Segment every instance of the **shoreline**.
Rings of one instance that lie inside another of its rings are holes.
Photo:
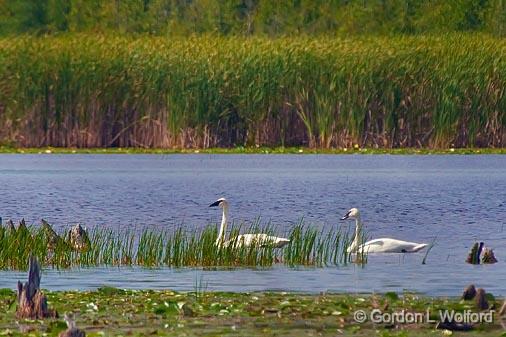
[[[167,336],[194,335],[204,336],[229,335],[254,336],[268,335],[283,336],[333,336],[337,335],[372,336],[438,336],[451,334],[449,329],[435,329],[446,312],[455,314],[466,323],[474,323],[468,336],[495,336],[502,329],[499,314],[488,310],[478,311],[474,300],[464,301],[456,297],[431,297],[410,293],[399,294],[392,292],[381,294],[339,294],[331,293],[309,294],[289,292],[261,292],[239,293],[206,291],[205,285],[197,283],[193,292],[176,292],[169,290],[125,290],[109,287],[102,287],[95,291],[44,291],[48,299],[49,307],[57,310],[62,318],[65,312],[73,312],[78,328],[85,330],[87,336],[132,335],[136,336],[147,335]],[[21,336],[15,317],[15,303],[16,293],[7,289],[0,289],[0,335]],[[55,336],[64,329],[63,319],[18,322],[30,327],[35,336],[49,335]],[[503,302],[488,294],[487,301],[497,312]],[[480,323],[470,322],[480,314]]]
[[[295,154],[299,155],[308,154],[345,155],[357,154],[368,155],[472,155],[495,154],[502,155],[506,154],[506,147],[502,148],[458,148],[438,149],[416,148],[385,149],[363,148],[356,147],[352,148],[320,149],[301,147],[247,147],[225,148],[189,149],[131,148],[75,148],[53,147],[29,148],[17,148],[0,146],[0,154],[158,154],[162,155],[179,154]]]

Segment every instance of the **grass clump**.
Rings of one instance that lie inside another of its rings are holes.
[[[287,237],[292,241],[281,249],[263,245],[239,246],[219,246],[215,244],[217,237],[217,227],[209,224],[201,229],[189,230],[182,227],[171,230],[156,230],[146,229],[139,231],[117,231],[101,228],[93,229],[89,234],[89,243],[85,250],[77,250],[60,237],[67,237],[66,231],[56,240],[54,231],[50,236],[44,227],[26,227],[22,230],[0,227],[0,269],[23,270],[27,268],[27,262],[30,255],[35,255],[44,266],[58,268],[98,266],[126,266],[135,265],[149,267],[163,266],[176,268],[183,267],[268,267],[280,262],[290,266],[304,265],[311,266],[335,265],[348,263],[352,258],[345,251],[350,240],[349,235],[339,230],[317,230],[301,222],[289,230]],[[245,231],[249,233],[265,233],[269,235],[277,235],[272,225],[261,226],[257,220]],[[241,226],[232,225],[229,236],[233,238],[243,231]]]

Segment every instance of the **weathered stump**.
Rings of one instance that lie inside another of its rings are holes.
[[[486,248],[484,250],[482,261],[483,264],[493,264],[498,262],[496,258],[492,249]]]
[[[39,263],[33,255],[30,259],[28,282],[23,285],[19,280],[18,283],[18,294],[17,299],[18,303],[16,313],[17,318],[22,319],[33,319],[54,318],[59,316],[55,310],[50,310],[47,305],[47,299],[40,290],[40,285],[41,273]]]
[[[67,324],[67,330],[60,333],[58,337],[85,337],[86,335],[84,331],[77,328],[75,324],[75,322],[73,318],[70,314],[66,314],[65,313],[64,318]]]
[[[22,219],[19,223],[17,228],[17,232],[20,233],[24,233],[29,232],[28,227],[26,225],[24,218],[22,218]]]
[[[483,242],[479,242],[481,243],[475,243],[471,249],[471,250],[467,257],[466,262],[472,264],[479,264],[480,262],[480,257],[483,246]]]
[[[488,302],[486,298],[486,293],[484,289],[482,288],[478,288],[476,292],[475,300],[476,304],[476,307],[480,310],[485,310],[489,308],[489,306]]]
[[[463,293],[462,298],[465,300],[472,300],[476,295],[476,289],[474,285],[472,284],[465,288],[465,289]]]
[[[497,262],[497,260],[492,249],[484,247],[484,242],[479,242],[481,243],[475,243],[471,249],[466,260],[467,263],[474,264],[480,264],[480,262],[484,264],[492,264]],[[481,259],[481,254],[483,251],[483,256]]]
[[[89,250],[91,244],[87,233],[85,229],[79,224],[77,224],[69,231],[67,239],[67,243],[75,250],[80,252],[84,252]]]
[[[16,233],[16,229],[12,220],[9,220],[7,223],[7,230],[12,234]]]
[[[55,250],[56,247],[60,245],[64,245],[66,244],[64,240],[56,233],[48,222],[43,219],[41,221],[44,234],[45,235],[48,248],[51,251]]]

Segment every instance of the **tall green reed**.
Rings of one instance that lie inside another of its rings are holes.
[[[236,245],[216,245],[218,231],[216,225],[208,225],[200,229],[190,230],[180,227],[173,230],[158,230],[144,229],[139,232],[133,231],[115,231],[110,229],[96,228],[89,232],[90,243],[87,249],[79,251],[75,249],[64,240],[52,240],[46,229],[33,227],[15,230],[0,227],[0,269],[26,269],[29,256],[34,254],[46,267],[61,268],[98,266],[107,265],[111,266],[134,265],[153,267],[163,266],[176,267],[268,267],[278,263],[294,266],[300,265],[317,266],[346,264],[351,261],[346,252],[349,235],[340,229],[318,230],[301,222],[289,230],[287,237],[292,241],[280,250],[268,244],[259,242],[250,246]],[[232,225],[228,237],[233,239],[242,232],[278,235],[271,224],[262,225],[258,219],[249,226],[239,225]],[[60,237],[67,237],[65,231]]]
[[[22,37],[0,39],[0,122],[5,126],[0,132],[0,141],[23,146],[67,146],[90,147],[116,146],[151,147],[202,147],[248,145],[308,145],[314,147],[347,147],[356,144],[384,147],[413,146],[443,147],[458,146],[504,146],[506,118],[506,41],[480,34],[451,34],[442,36],[326,38],[226,38],[209,36],[178,39],[143,36],[136,37],[98,36],[84,34],[42,38]]]

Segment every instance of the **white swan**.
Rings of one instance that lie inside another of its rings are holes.
[[[290,242],[289,239],[266,235],[261,233],[257,234],[246,234],[240,235],[232,239],[225,241],[225,235],[226,229],[228,222],[228,201],[224,198],[219,198],[216,202],[212,203],[209,207],[221,207],[223,211],[221,224],[219,232],[218,237],[215,244],[222,247],[227,247],[231,245],[231,244],[235,247],[248,247],[252,245],[263,246],[269,246],[275,248],[280,248],[284,246]]]
[[[356,222],[355,237],[352,243],[347,250],[348,253],[360,252],[369,253],[414,253],[424,248],[428,245],[424,243],[417,243],[388,238],[375,239],[367,242],[361,245],[360,243],[361,239],[362,224],[360,214],[357,208],[351,208],[340,220],[355,219]]]

